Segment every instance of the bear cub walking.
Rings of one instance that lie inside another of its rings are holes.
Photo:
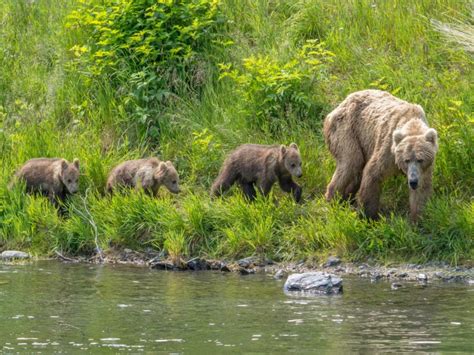
[[[19,169],[15,175],[16,180],[21,180],[25,182],[28,193],[39,193],[48,197],[51,203],[58,207],[60,202],[65,200],[68,195],[78,192],[79,170],[79,160],[76,159],[71,163],[64,159],[60,158],[37,158],[29,160]]]
[[[422,107],[399,99],[387,92],[376,90],[365,90],[351,94],[335,109],[324,120],[324,136],[329,149],[336,160],[336,169],[326,192],[326,199],[331,200],[337,192],[343,199],[348,199],[358,193],[359,200],[368,218],[376,218],[379,211],[379,204],[382,182],[390,176],[398,174],[406,174],[409,189],[410,215],[412,221],[416,221],[432,190],[432,178],[435,156],[438,149],[437,131],[429,127]]]
[[[269,193],[274,183],[278,181],[283,191],[292,193],[298,203],[301,199],[302,189],[298,184],[293,181],[292,176],[302,177],[302,162],[298,147],[295,143],[291,143],[289,147],[283,145],[279,146],[270,146],[251,144],[246,144],[239,147],[235,150],[231,152],[224,162],[219,175],[213,184],[211,190],[211,196],[219,196],[230,188],[236,182],[240,185],[246,197],[250,200],[254,200],[256,196],[255,184],[264,196]]]
[[[163,184],[171,193],[180,193],[179,182],[179,177],[177,172],[171,161],[163,162],[156,158],[147,158],[145,159],[131,160],[123,162],[112,169],[109,175],[106,186],[106,191],[111,193],[117,186],[137,188],[135,189],[143,188],[149,195],[155,195]]]

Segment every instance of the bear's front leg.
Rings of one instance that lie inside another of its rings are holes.
[[[279,180],[279,184],[282,190],[289,193],[291,192],[292,193],[295,200],[298,204],[301,200],[302,192],[302,188],[296,183],[292,180],[291,176],[288,177],[280,177]]]
[[[253,183],[242,182],[241,184],[240,182],[241,187],[246,198],[250,201],[251,201],[255,200],[256,196],[256,193],[255,188]]]
[[[371,219],[378,219],[379,205],[380,201],[381,187],[381,178],[379,174],[377,174],[377,169],[371,167],[370,162],[365,168],[363,174],[361,184],[359,191],[359,203],[363,208],[366,216]]]
[[[260,192],[265,196],[267,196],[269,194],[274,183],[274,181],[261,181],[258,185]]]

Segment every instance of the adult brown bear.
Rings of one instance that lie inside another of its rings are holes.
[[[343,199],[349,199],[358,192],[358,199],[368,217],[373,218],[378,217],[380,196],[382,182],[390,176],[402,173],[406,175],[410,193],[410,216],[413,221],[417,220],[423,206],[432,192],[432,175],[435,156],[438,149],[437,132],[428,126],[424,111],[421,106],[409,103],[393,96],[387,92],[376,90],[363,90],[349,95],[338,107],[328,114],[324,122],[324,135],[328,148],[336,160],[336,169],[325,195],[327,200],[332,200],[337,192]]]

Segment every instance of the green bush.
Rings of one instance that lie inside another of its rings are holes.
[[[107,0],[103,1],[81,1],[77,9],[71,12],[68,17],[67,27],[78,31],[83,34],[78,38],[84,39],[70,48],[73,56],[71,70],[82,72],[88,78],[110,81],[115,84],[118,94],[125,96],[125,104],[132,114],[132,118],[148,127],[147,132],[156,137],[160,133],[155,129],[149,129],[150,123],[159,112],[158,105],[174,100],[177,95],[190,93],[202,86],[207,79],[210,63],[207,59],[208,49],[217,46],[218,41],[216,29],[222,21],[216,0],[169,0],[165,1],[151,0]]]
[[[242,69],[233,69],[231,64],[220,64],[221,74],[220,79],[228,77],[235,82],[237,89],[243,100],[245,113],[254,127],[263,127],[274,131],[281,127],[282,122],[287,121],[293,117],[300,121],[313,116],[320,108],[317,100],[309,94],[316,81],[326,79],[327,63],[332,61],[333,53],[325,49],[325,43],[319,43],[315,40],[307,40],[302,47],[294,52],[287,61],[281,62],[271,57],[258,55],[245,58],[242,64]]]

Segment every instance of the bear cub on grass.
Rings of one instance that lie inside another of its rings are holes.
[[[64,159],[58,158],[35,158],[27,161],[15,174],[15,180],[21,180],[25,182],[28,193],[39,193],[48,197],[51,202],[58,207],[60,202],[65,200],[68,195],[78,192],[78,184],[80,172],[79,169],[79,160],[76,159],[71,163]]]
[[[179,182],[179,176],[171,161],[163,162],[156,158],[148,158],[146,159],[131,160],[123,162],[112,169],[109,175],[106,186],[106,191],[110,193],[116,188],[120,186],[125,187],[130,187],[138,189],[143,188],[146,193],[154,196],[163,184],[171,193],[180,193]]]
[[[382,182],[390,176],[403,173],[406,177],[409,189],[410,213],[411,220],[415,222],[432,191],[432,178],[435,156],[438,149],[437,131],[429,127],[422,107],[399,99],[386,92],[378,90],[365,90],[351,94],[334,110],[324,120],[324,136],[329,149],[336,160],[336,169],[326,192],[326,200],[332,200],[337,192],[344,199],[349,199],[358,192],[359,201],[368,217],[373,219],[378,216]]]
[[[293,181],[292,176],[302,177],[302,162],[298,147],[294,142],[288,147],[283,145],[277,146],[270,146],[251,144],[246,144],[239,147],[235,150],[231,152],[224,162],[218,177],[213,184],[211,190],[211,196],[219,196],[230,188],[236,182],[240,185],[246,197],[250,200],[254,200],[256,196],[255,184],[264,196],[269,193],[274,183],[278,181],[283,191],[292,193],[298,203],[301,199],[302,189],[298,184]]]

